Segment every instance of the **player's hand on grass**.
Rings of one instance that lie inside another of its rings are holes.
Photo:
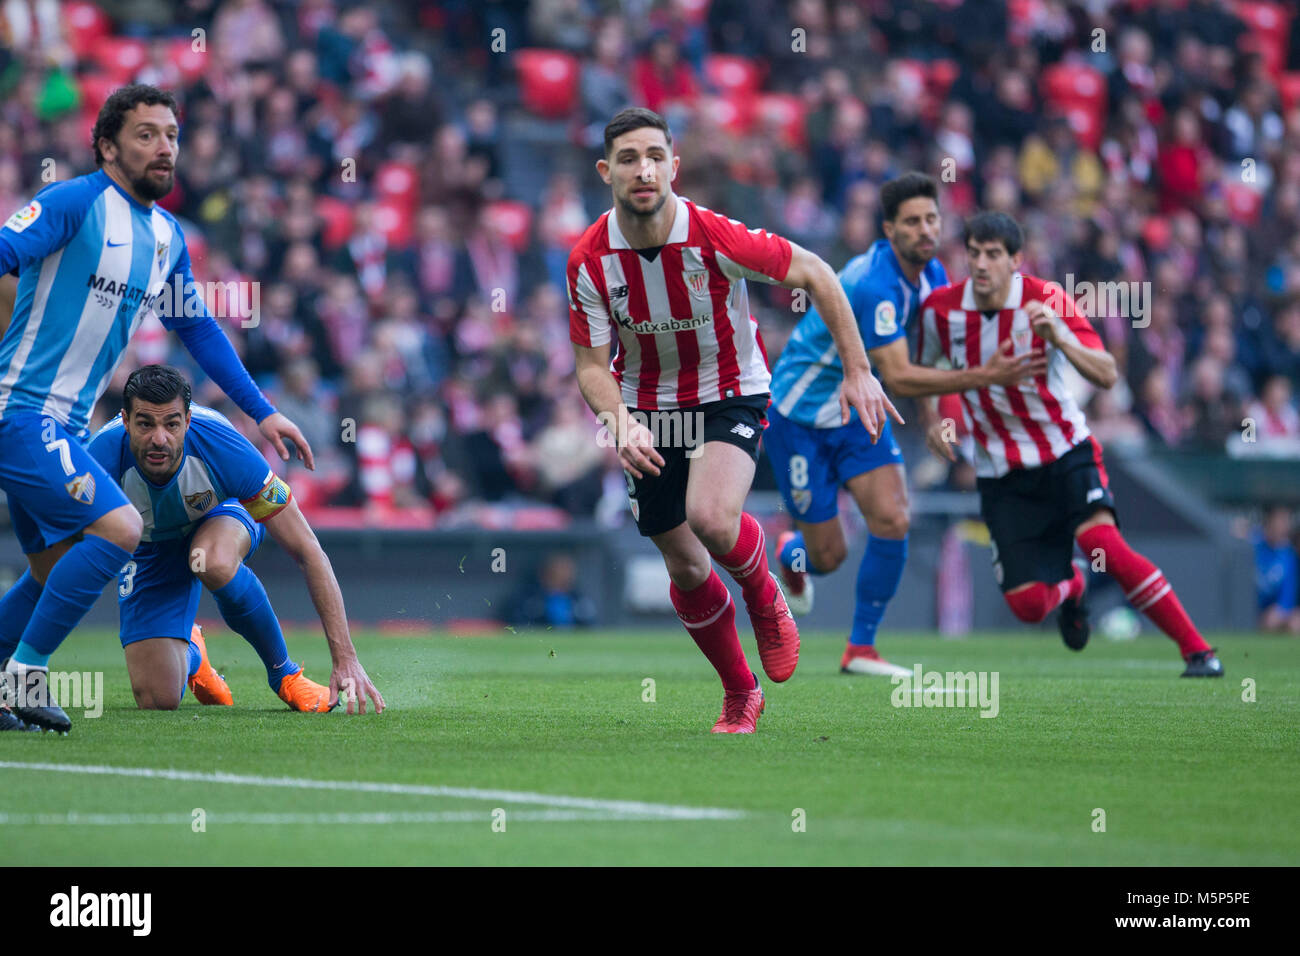
[[[648,427],[629,418],[626,434],[619,443],[619,458],[624,469],[635,478],[642,479],[646,472],[657,477],[665,462],[662,456],[654,447],[653,435]]]
[[[282,460],[289,461],[290,457],[284,441],[291,440],[297,449],[299,459],[303,461],[308,469],[314,470],[314,457],[310,446],[298,427],[283,414],[276,412],[261,421],[259,427],[264,436],[272,443]]]
[[[1012,339],[1006,339],[1001,343],[992,357],[981,368],[991,385],[1010,386],[1046,373],[1047,361],[1045,354],[1031,352],[1016,356]]]
[[[367,696],[372,701],[375,713],[382,713],[385,705],[381,695],[370,680],[359,660],[354,657],[348,661],[336,664],[332,670],[329,687],[331,707],[338,703],[340,691],[348,691],[348,696],[346,714],[365,714]]]
[[[850,371],[846,369],[840,395],[842,425],[850,421],[850,407],[857,411],[874,444],[879,437],[887,420],[887,415],[891,415],[900,425],[906,422],[886,395],[878,379],[868,370]]]
[[[944,432],[950,423],[946,420],[941,420],[931,425],[926,431],[926,444],[931,452],[941,459],[945,459],[952,463],[956,463],[957,459],[952,442],[947,441],[944,436]]]
[[[1033,300],[1025,305],[1025,310],[1030,322],[1033,333],[1053,346],[1059,346],[1057,330],[1057,316],[1055,312],[1039,300]]]

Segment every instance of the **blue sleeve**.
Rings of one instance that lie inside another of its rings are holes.
[[[867,351],[881,347],[905,336],[904,316],[902,312],[901,294],[897,289],[889,290],[869,281],[860,281],[853,286],[849,299]]]
[[[185,306],[176,310],[181,314],[162,318],[164,326],[174,331],[205,373],[254,421],[260,422],[275,411],[242,364],[228,339],[206,308],[196,290],[187,249],[184,245],[182,235],[182,250],[172,276],[180,276]]]
[[[262,490],[272,469],[260,452],[223,416],[212,410],[195,406],[192,410],[192,429],[198,454],[211,470],[225,495],[242,499],[253,498]]]
[[[1280,586],[1277,604],[1281,611],[1290,612],[1295,608],[1297,601],[1297,588],[1300,583],[1297,566],[1298,562],[1295,552],[1289,552],[1282,561],[1284,572]]]
[[[81,226],[95,198],[96,186],[82,178],[50,184],[40,191],[29,203],[13,213],[0,229],[0,274],[22,271],[67,244]]]

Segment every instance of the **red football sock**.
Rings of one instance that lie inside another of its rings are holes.
[[[1052,584],[1041,582],[1033,582],[1031,586],[1004,596],[1012,611],[1020,620],[1031,623],[1041,622],[1054,609],[1067,599],[1076,599],[1082,595],[1084,588],[1084,579],[1080,570],[1076,565],[1071,578]]]
[[[771,604],[775,597],[775,584],[770,576],[765,548],[765,537],[759,522],[747,513],[742,512],[738,539],[731,551],[724,555],[712,554],[715,559],[741,586],[745,601],[748,606],[764,607]]]
[[[726,690],[748,690],[754,686],[754,678],[745,658],[735,624],[735,605],[728,590],[716,572],[710,568],[710,576],[704,583],[689,591],[683,591],[674,583],[670,583],[670,597],[678,616],[692,637],[718,673]]]
[[[1209,646],[1198,632],[1163,573],[1146,558],[1131,549],[1115,525],[1103,524],[1089,529],[1078,536],[1079,545],[1092,557],[1100,550],[1104,557],[1104,569],[1121,584],[1130,603],[1149,618],[1176,643],[1185,658],[1193,653],[1208,650]]]

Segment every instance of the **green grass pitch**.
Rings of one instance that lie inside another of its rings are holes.
[[[0,821],[23,826],[28,857],[66,865],[383,864],[847,864],[1296,865],[1300,860],[1300,772],[1296,758],[1300,717],[1300,644],[1280,638],[1216,635],[1228,676],[1221,680],[1181,680],[1173,645],[1152,635],[1124,645],[1096,639],[1082,654],[1067,653],[1054,634],[983,635],[953,642],[926,635],[887,636],[881,645],[891,660],[932,670],[999,672],[999,714],[985,719],[974,708],[895,708],[889,679],[839,675],[840,637],[806,634],[798,672],[786,686],[764,682],[769,704],[755,737],[712,736],[722,694],[711,670],[684,632],[566,634],[537,630],[475,638],[357,636],[359,654],[390,705],[382,717],[292,714],[271,694],[252,650],[229,632],[209,632],[209,652],[235,693],[235,708],[200,707],[188,693],[179,712],[138,712],[132,703],[120,647],[110,633],[77,633],[55,658],[56,670],[104,671],[107,702],[102,718],[86,719],[76,710],[71,735],[0,735]],[[290,648],[317,680],[328,675],[328,654],[319,636],[290,635]],[[34,763],[182,771],[169,777],[57,771]]]

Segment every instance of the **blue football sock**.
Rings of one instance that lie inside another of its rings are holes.
[[[116,576],[131,557],[130,552],[97,535],[87,535],[59,559],[50,573],[13,657],[14,661],[30,666],[46,667],[51,655],[78,624],[103,591],[106,584]]]
[[[272,689],[278,692],[283,677],[300,672],[301,668],[289,660],[289,653],[278,621],[262,583],[246,565],[241,564],[232,580],[212,593],[223,619],[255,649],[266,668],[268,681]]]
[[[877,628],[885,612],[888,602],[895,594],[900,583],[907,554],[907,539],[889,539],[869,535],[867,548],[859,568],[856,584],[856,603],[849,643],[856,645],[873,645]]]
[[[779,553],[778,558],[782,566],[792,571],[801,572],[822,576],[823,572],[814,567],[808,554],[802,532],[797,531],[786,543]],[[796,568],[796,559],[800,566]]]
[[[34,578],[29,569],[0,599],[0,661],[11,656],[17,646],[41,595],[43,588]]]
[[[188,644],[188,658],[187,681],[195,675],[200,667],[202,662],[202,656],[198,646],[192,639]]]

